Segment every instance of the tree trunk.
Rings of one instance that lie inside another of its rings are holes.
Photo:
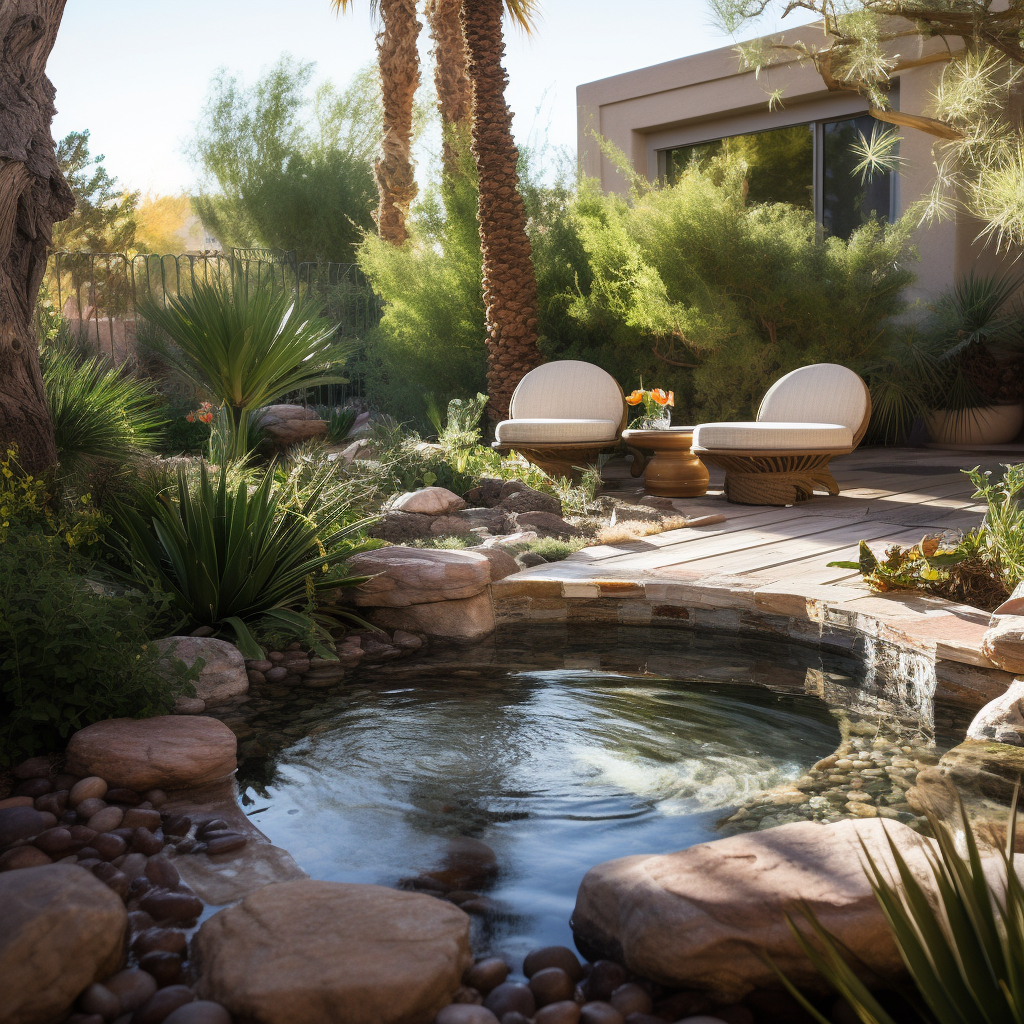
[[[381,154],[374,166],[379,195],[379,206],[375,217],[380,237],[399,246],[407,239],[406,219],[417,191],[411,154],[413,103],[419,80],[419,62],[417,40],[421,25],[416,16],[415,0],[380,0],[380,12],[383,26],[377,37],[378,57],[382,91],[384,133],[381,145]]]
[[[74,209],[74,198],[58,167],[51,130],[55,91],[44,70],[54,43],[66,0],[0,0],[0,279],[0,447],[17,444],[19,464],[28,471],[37,474],[56,463],[57,454],[40,371],[34,313],[37,295],[45,270],[53,223],[67,218]]]
[[[473,92],[472,149],[480,178],[478,216],[483,258],[483,293],[486,312],[488,363],[489,418],[494,421],[507,417],[512,391],[523,376],[542,361],[537,345],[537,290],[522,198],[518,190],[517,151],[511,132],[511,113],[503,97],[508,78],[501,62],[504,52],[502,29],[503,0],[466,0],[462,12]]]
[[[472,110],[472,86],[469,78],[466,47],[461,18],[462,0],[428,0],[426,12],[430,27],[430,34],[434,41],[435,87],[443,134],[443,168],[446,176],[453,177],[459,173],[458,137],[469,133]]]

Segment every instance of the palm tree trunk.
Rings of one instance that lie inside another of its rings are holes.
[[[511,113],[503,97],[508,78],[501,62],[504,52],[502,29],[503,0],[466,0],[462,12],[473,92],[472,150],[478,170],[479,184],[478,218],[483,258],[483,293],[486,310],[488,365],[489,419],[498,420],[507,417],[512,392],[521,378],[542,361],[537,344],[537,290],[522,198],[518,190],[517,151],[511,132]]]
[[[379,206],[375,217],[380,237],[400,246],[407,238],[406,220],[417,191],[411,154],[413,102],[419,82],[419,60],[417,40],[421,25],[416,16],[415,0],[380,0],[382,28],[377,37],[378,57],[382,91],[384,132],[379,159],[373,165],[379,194]]]
[[[18,447],[18,462],[28,471],[37,474],[56,463],[57,453],[40,371],[34,313],[37,295],[45,270],[53,223],[67,218],[74,209],[74,198],[58,167],[51,130],[55,91],[44,70],[54,43],[66,0],[2,0],[0,7],[0,97],[0,254],[0,445],[4,449],[13,443]]]
[[[468,136],[472,111],[472,86],[469,78],[466,47],[461,18],[462,0],[428,0],[426,10],[431,36],[434,41],[435,87],[443,134],[443,168],[446,176],[453,177],[459,173],[459,159],[458,138],[464,133]]]

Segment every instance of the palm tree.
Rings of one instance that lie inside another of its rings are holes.
[[[407,239],[406,219],[417,191],[411,152],[414,97],[419,84],[419,61],[417,42],[421,24],[417,18],[415,0],[371,0],[371,10],[379,11],[382,27],[377,36],[378,61],[381,81],[384,130],[379,158],[375,161],[374,170],[379,196],[379,204],[375,219],[380,237],[399,246]],[[354,0],[331,0],[333,8],[340,12],[347,10]]]
[[[468,73],[466,45],[461,20],[462,0],[426,0],[426,14],[434,43],[435,85],[438,109],[441,117],[443,137],[443,164],[445,176],[452,177],[459,173],[459,137],[469,135],[472,112],[472,86]]]
[[[502,17],[506,10],[513,21],[529,33],[536,8],[536,0],[463,0],[462,15],[473,93],[472,149],[478,171],[479,185],[478,217],[483,259],[483,291],[486,313],[488,364],[489,419],[498,420],[507,417],[512,391],[523,376],[542,361],[538,346],[537,287],[532,262],[523,201],[518,189],[518,152],[511,133],[511,112],[503,96],[508,79],[501,62],[504,52]]]
[[[16,443],[21,467],[36,474],[57,462],[53,425],[48,412],[40,370],[34,312],[54,223],[66,219],[74,209],[74,198],[58,167],[51,130],[55,91],[44,71],[61,21],[66,0],[4,0],[0,5],[0,90],[6,99],[0,106],[0,281],[4,282],[0,292],[0,452]]]

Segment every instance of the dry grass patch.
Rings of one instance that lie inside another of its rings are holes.
[[[684,516],[671,516],[663,519],[658,522],[630,521],[617,522],[613,525],[606,526],[597,531],[595,539],[597,544],[614,545],[637,540],[667,531],[684,528],[689,525],[689,519]]]

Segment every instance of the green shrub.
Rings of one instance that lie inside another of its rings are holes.
[[[230,468],[224,462],[213,483],[205,464],[201,467],[198,484],[191,484],[184,469],[178,470],[175,487],[163,492],[143,485],[138,491],[134,507],[122,502],[113,507],[113,523],[125,539],[130,573],[141,587],[153,581],[170,596],[172,608],[180,617],[179,628],[189,632],[202,627],[231,636],[247,658],[263,657],[250,627],[288,629],[317,639],[323,655],[331,657],[323,643],[330,640],[326,627],[352,615],[334,606],[317,606],[317,600],[337,588],[354,585],[363,579],[346,575],[342,564],[355,550],[345,541],[359,525],[344,522],[348,506],[341,495],[324,496],[331,467],[314,479],[299,507],[289,506],[290,493],[269,471],[251,492],[244,477],[233,490],[228,484]]]
[[[186,455],[200,455],[208,450],[211,430],[209,425],[194,418],[189,421],[188,416],[195,413],[197,403],[195,399],[188,399],[175,396],[167,398],[160,411],[167,421],[158,448],[161,453],[169,456]]]
[[[178,693],[194,693],[180,667],[176,683],[156,672],[158,653],[150,638],[161,633],[158,623],[167,606],[164,597],[138,592],[113,597],[98,590],[82,574],[81,565],[71,560],[41,532],[20,531],[9,534],[0,547],[0,764],[62,747],[70,733],[90,723],[112,717],[141,717],[169,712]]]
[[[334,326],[320,315],[320,300],[311,296],[297,297],[290,291],[267,284],[247,283],[239,276],[229,284],[196,282],[190,293],[168,298],[163,305],[148,297],[139,303],[139,313],[172,340],[172,344],[155,332],[150,342],[153,350],[200,391],[217,397],[230,416],[231,450],[236,459],[248,454],[249,420],[255,411],[290,392],[317,385],[346,382],[338,371],[348,350],[334,340]]]

